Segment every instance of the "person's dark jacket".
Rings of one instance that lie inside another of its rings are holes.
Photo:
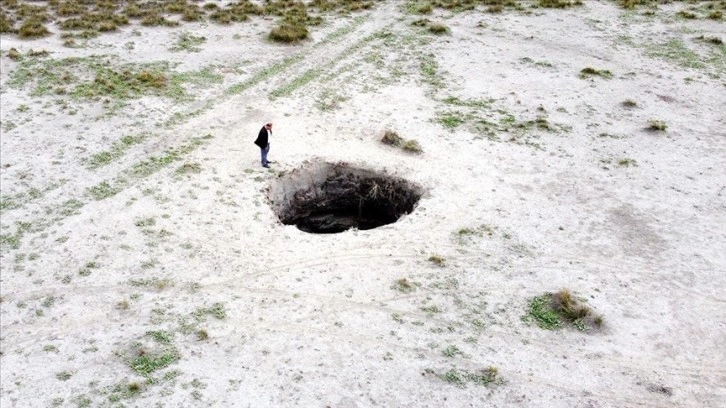
[[[253,143],[260,147],[264,149],[268,144],[269,143],[268,138],[268,133],[267,129],[263,126],[259,133],[257,139]]]

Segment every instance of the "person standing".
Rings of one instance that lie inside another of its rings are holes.
[[[270,144],[269,140],[272,133],[272,122],[267,122],[261,129],[256,140],[253,142],[260,148],[261,152],[261,163],[264,168],[269,168],[269,163],[273,163],[272,161],[268,161],[267,158],[270,148]]]

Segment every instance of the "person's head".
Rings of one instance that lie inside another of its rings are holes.
[[[265,128],[269,130],[273,129],[272,128],[272,122],[268,122],[265,124]]]

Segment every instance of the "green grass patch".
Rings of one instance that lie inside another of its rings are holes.
[[[166,151],[163,155],[156,157],[153,156],[132,166],[130,173],[133,176],[139,178],[148,176],[156,172],[174,162],[180,160],[185,155],[192,151],[202,144],[202,140],[199,138],[194,138],[189,144],[183,145],[178,148]]]
[[[646,52],[648,56],[665,60],[679,66],[687,68],[700,69],[704,68],[706,65],[699,54],[691,49],[680,39],[676,38],[672,38],[665,42],[648,47]]]
[[[171,344],[173,339],[173,333],[168,331],[158,330],[160,331],[149,331],[145,334],[158,343],[163,344]]]
[[[248,79],[232,86],[226,90],[226,94],[231,95],[238,94],[268,79],[281,73],[291,66],[304,59],[306,57],[302,52],[286,58],[284,60],[263,69]]]
[[[323,71],[319,69],[310,69],[304,73],[300,76],[294,79],[286,85],[281,87],[274,90],[270,93],[270,97],[274,98],[283,96],[287,96],[291,94],[296,90],[306,85],[316,79],[319,78]]]
[[[551,300],[551,295],[547,294],[542,296],[535,297],[530,300],[527,315],[528,319],[535,322],[540,327],[549,330],[553,330],[561,327],[562,325],[559,314],[550,306]]]
[[[90,197],[95,200],[100,200],[111,197],[123,190],[122,186],[116,185],[111,185],[108,181],[104,181],[100,183],[87,189],[87,192]]]
[[[442,112],[437,115],[436,121],[443,126],[449,129],[454,129],[467,122],[469,116],[459,111],[445,111],[447,112]]]
[[[96,169],[105,166],[122,157],[132,146],[140,143],[146,139],[147,135],[132,136],[128,135],[123,137],[118,141],[112,144],[109,150],[100,152],[93,155],[87,160],[87,167],[90,169]]]
[[[466,99],[464,100],[454,96],[450,96],[442,100],[442,102],[448,105],[466,107],[480,109],[485,109],[490,108],[495,99]]]
[[[166,367],[179,360],[180,356],[179,351],[172,347],[169,347],[155,353],[151,352],[146,352],[142,350],[137,351],[140,355],[127,361],[128,366],[133,370],[139,374],[146,377],[155,371]]]
[[[439,71],[439,65],[434,54],[425,54],[419,57],[419,69],[425,83],[435,88],[442,87],[443,85],[443,80],[440,76]]]
[[[227,313],[225,307],[223,303],[215,303],[210,307],[205,307],[196,309],[193,313],[193,316],[198,320],[204,320],[208,316],[212,316],[218,319],[222,320],[227,317]]]
[[[489,367],[489,368],[476,372],[472,372],[465,370],[461,370],[454,368],[438,376],[444,381],[451,384],[462,387],[469,383],[476,385],[502,384],[504,381],[500,376],[497,367]]]
[[[584,301],[576,297],[567,289],[563,289],[555,293],[548,293],[530,299],[527,312],[523,319],[525,322],[533,322],[538,326],[544,329],[551,330],[559,329],[567,323],[581,331],[587,331],[601,329],[603,325],[603,317],[595,313]]]

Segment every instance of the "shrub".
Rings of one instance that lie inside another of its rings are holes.
[[[5,13],[0,12],[0,33],[13,33],[17,31],[14,28],[13,21],[8,18]]]
[[[18,31],[19,37],[24,38],[38,38],[46,36],[50,34],[49,30],[44,26],[40,20],[34,19],[27,19],[21,26]]]
[[[428,30],[433,33],[436,34],[445,34],[449,32],[449,28],[445,25],[437,23],[433,23],[429,25]]]
[[[103,32],[107,32],[114,31],[117,29],[117,25],[113,22],[109,21],[107,21],[99,23],[98,27],[98,31]]]
[[[652,130],[653,131],[666,131],[667,129],[667,125],[664,121],[660,120],[651,120],[649,123],[648,129]]]
[[[429,257],[428,260],[437,266],[442,267],[445,265],[445,260],[443,257],[434,254]]]
[[[591,76],[598,76],[602,77],[606,79],[611,79],[614,75],[608,70],[600,70],[590,67],[586,67],[580,71],[580,78],[584,79]]]
[[[8,58],[9,58],[16,61],[20,59],[21,57],[21,55],[19,51],[15,48],[11,48],[7,53]]]
[[[414,11],[419,14],[429,14],[431,13],[433,9],[431,4],[429,3],[423,3],[425,4],[418,5],[415,9]]]
[[[387,130],[386,130],[382,139],[381,140],[382,143],[389,145],[395,146],[399,146],[402,144],[403,140],[395,131]]]
[[[697,19],[697,15],[694,13],[688,11],[682,10],[677,13],[676,12],[677,16],[686,19]]]
[[[423,150],[422,149],[419,143],[415,140],[406,140],[401,146],[402,149],[408,152],[417,153],[421,152]]]
[[[287,43],[292,43],[308,38],[309,33],[306,27],[300,24],[281,24],[280,26],[273,28],[269,35],[269,39],[273,41]]]
[[[382,136],[381,142],[387,145],[394,146],[402,149],[405,151],[413,153],[420,153],[422,150],[420,144],[415,140],[410,140],[404,139],[398,135],[395,131],[390,130],[386,130],[383,137]]]

